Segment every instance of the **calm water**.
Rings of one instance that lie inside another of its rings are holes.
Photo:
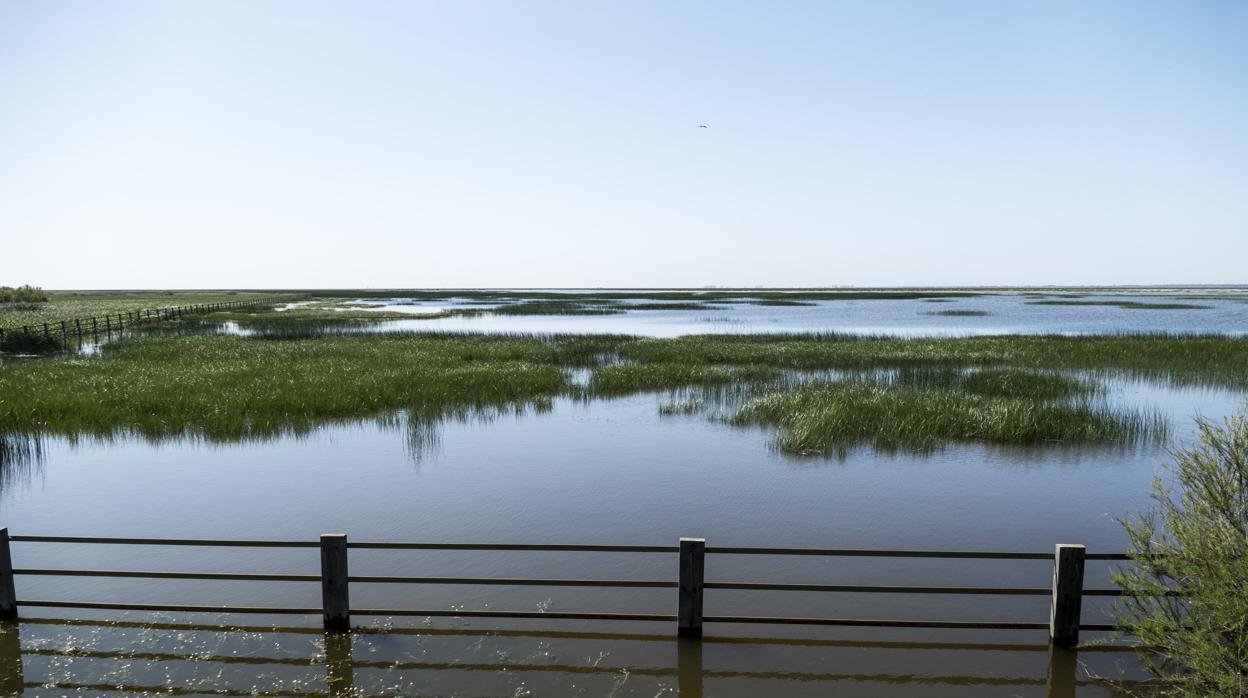
[[[1090,305],[1037,305],[1036,301],[1063,300],[1010,294],[943,299],[810,301],[810,306],[767,306],[744,303],[714,303],[718,307],[702,310],[635,310],[613,315],[575,315],[553,316],[494,315],[404,320],[385,323],[388,329],[405,330],[554,333],[613,333],[663,337],[708,333],[734,333],[837,332],[918,336],[947,336],[968,334],[1158,332],[1245,334],[1248,330],[1248,302],[1236,298],[1214,299],[1155,296],[1090,295],[1063,299],[1081,302],[1113,302],[1127,300],[1148,303],[1178,303],[1210,307],[1198,309],[1148,309]],[[492,307],[487,305],[442,301],[426,302],[403,299],[369,300],[366,305],[381,310],[424,315],[447,309]],[[987,315],[952,317],[930,314],[949,311],[980,311]],[[624,301],[627,305],[654,301]]]
[[[1093,551],[1119,551],[1126,543],[1115,518],[1148,506],[1149,483],[1168,458],[1155,443],[1126,448],[994,448],[958,445],[933,453],[853,452],[842,458],[796,457],[775,451],[768,430],[731,427],[707,413],[659,416],[669,394],[645,393],[610,400],[556,400],[549,410],[428,425],[360,423],[328,425],[308,436],[240,444],[46,439],[41,461],[7,472],[0,495],[0,521],[16,534],[315,539],[322,532],[346,532],[352,540],[471,542],[674,544],[680,536],[706,537],[711,545],[964,549],[1046,551],[1059,542],[1081,542]],[[1049,657],[1044,632],[709,626],[703,647],[676,642],[667,623],[356,618],[369,629],[345,640],[324,637],[313,619],[29,610],[30,619],[0,631],[0,691],[42,695],[157,692],[180,686],[190,695],[347,695],[348,685],[367,695],[561,696],[754,695],[975,696],[1114,695],[1090,681],[1069,686],[1070,656]],[[918,301],[840,301],[812,307],[733,307],[729,312],[638,311],[619,316],[507,317],[392,322],[442,329],[641,332],[728,331],[702,314],[746,318],[737,329],[825,329],[933,333],[1131,329],[1229,332],[1244,327],[1248,304],[1221,301],[1216,310],[1157,311],[1083,306],[1027,306],[995,296],[937,304]],[[1049,586],[1052,565],[1043,562],[709,556],[706,576],[714,580],[866,584]],[[721,614],[1043,622],[1048,598],[827,594],[709,590],[706,613]],[[352,574],[675,579],[675,555],[412,552],[352,551]],[[379,585],[352,586],[352,606],[673,613],[675,590]],[[158,548],[13,543],[17,567],[317,573],[317,550]],[[318,584],[18,577],[19,598],[284,606],[319,606]],[[1171,420],[1173,444],[1191,438],[1190,417],[1233,412],[1241,394],[1115,379],[1109,402],[1157,410]],[[1082,651],[1077,660],[1102,675],[1136,674],[1129,654],[1104,647]],[[920,309],[987,308],[994,316],[959,318],[914,315]],[[1107,587],[1107,563],[1089,563],[1088,586]],[[1089,623],[1109,618],[1099,598],[1085,612]],[[1025,323],[1004,305],[1037,315]]]

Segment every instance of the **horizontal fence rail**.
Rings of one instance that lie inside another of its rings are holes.
[[[1080,630],[1103,631],[1116,629],[1113,625],[1081,623],[1081,609],[1083,596],[1121,597],[1119,589],[1084,589],[1083,572],[1086,560],[1129,560],[1121,553],[1087,553],[1082,545],[1057,545],[1053,553],[732,547],[706,546],[703,539],[682,538],[677,546],[370,542],[348,542],[345,534],[324,534],[319,541],[279,540],[249,540],[13,535],[0,528],[0,617],[15,617],[19,607],[38,607],[144,611],[322,615],[325,630],[349,630],[351,616],[395,616],[536,619],[562,619],[676,622],[678,636],[700,637],[705,623],[955,629],[1049,630],[1051,643],[1065,647],[1076,646]],[[1052,587],[865,585],[705,580],[705,559],[706,555],[774,555],[1011,560],[1045,560],[1054,562]],[[703,596],[706,591],[725,590],[995,596],[1049,596],[1052,601],[1048,622],[906,620],[718,615],[703,615]],[[675,554],[678,562],[675,579],[646,580],[356,575],[348,573],[348,550],[528,551],[639,554]],[[677,589],[676,613],[563,612],[438,609],[384,609],[351,607],[349,587],[360,584],[466,585]],[[283,574],[13,567],[9,543],[278,548],[319,548],[321,555],[321,574]],[[322,583],[322,606],[314,608],[125,603],[17,599],[14,576],[51,576]]]
[[[283,297],[264,297],[253,299],[194,304],[113,312],[95,316],[66,318],[58,320],[0,327],[0,341],[7,335],[22,335],[34,339],[41,338],[49,343],[58,339],[66,346],[75,338],[81,345],[88,336],[98,341],[99,336],[158,322],[175,320],[186,316],[260,305],[270,305],[287,299]]]

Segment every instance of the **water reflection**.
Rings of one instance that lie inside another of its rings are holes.
[[[144,443],[163,448],[182,447],[189,449],[227,445],[258,446],[275,443],[300,443],[330,430],[356,427],[381,434],[400,433],[409,463],[418,465],[438,455],[441,447],[441,432],[447,424],[484,426],[502,418],[523,418],[551,412],[554,404],[550,399],[541,398],[500,405],[479,405],[456,407],[443,412],[424,414],[411,411],[400,411],[369,418],[349,419],[301,419],[284,424],[270,425],[269,429],[252,433],[208,434],[185,432],[171,435],[134,433],[123,430],[110,434],[84,434],[58,435],[18,432],[0,433],[0,496],[28,483],[43,473],[49,439],[60,440],[72,448],[97,449],[112,445]]]
[[[42,471],[45,451],[44,444],[44,437],[36,434],[16,433],[0,433],[0,496],[10,491],[15,487],[27,484]]]
[[[793,638],[707,637],[699,641],[655,633],[417,627],[365,627],[351,633],[327,633],[312,627],[236,626],[160,620],[125,622],[32,618],[0,624],[0,695],[82,695],[110,692],[194,695],[326,696],[336,698],[361,695],[594,696],[754,696],[759,694],[897,696],[1030,696],[1052,698],[1137,695],[1146,687],[1139,672],[1115,686],[1096,679],[1084,666],[1102,668],[1131,665],[1131,648],[1112,644],[1052,652],[1046,644],[854,641]]]

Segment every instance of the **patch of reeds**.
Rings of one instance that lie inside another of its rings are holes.
[[[517,405],[558,395],[568,387],[567,377],[556,364],[558,353],[552,343],[536,338],[406,334],[322,336],[277,342],[234,336],[166,336],[125,339],[108,346],[101,356],[25,362],[0,369],[0,432],[30,432],[108,436],[120,432],[156,438],[196,435],[225,440],[307,431],[326,421],[363,419],[399,410],[422,416],[437,416],[461,410]]]
[[[1085,370],[1122,372],[1142,378],[1171,382],[1248,389],[1248,338],[1219,335],[1193,335],[1158,333],[1127,333],[1083,336],[1050,335],[1010,335],[944,338],[907,338],[837,334],[767,335],[694,335],[670,339],[639,339],[620,346],[621,358],[638,363],[671,363],[697,365],[750,365],[809,370],[828,369],[862,370],[913,367],[1022,367],[1058,370]]]
[[[1088,380],[1054,373],[1020,369],[982,369],[922,368],[908,367],[877,379],[907,388],[920,388],[956,391],[988,397],[1013,398],[1041,401],[1065,400],[1090,397],[1104,392],[1103,386]]]
[[[682,387],[755,382],[771,380],[779,375],[779,369],[767,367],[703,366],[668,364],[616,364],[598,367],[594,370],[589,383],[589,393],[599,395],[622,394],[648,390],[670,390]]]
[[[488,311],[498,315],[613,315],[625,312],[622,307],[608,303],[562,300],[533,300],[503,305]]]
[[[1165,426],[1162,418],[1141,413],[1114,410],[1082,401],[1057,402],[1019,398],[992,397],[962,391],[889,385],[871,381],[849,381],[817,384],[773,392],[744,403],[732,420],[738,424],[759,424],[778,427],[777,445],[783,450],[801,453],[831,453],[863,445],[884,450],[898,449],[927,450],[953,442],[1001,444],[1118,444],[1131,443],[1149,435],[1164,436]]]

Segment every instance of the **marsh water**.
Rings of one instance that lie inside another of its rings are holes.
[[[487,310],[498,305],[468,298],[425,301],[400,298],[359,300],[358,305],[380,311],[410,313],[414,319],[388,321],[382,327],[393,330],[545,333],[609,333],[661,337],[715,333],[795,333],[826,332],[912,336],[952,336],[1005,334],[1077,334],[1131,332],[1158,332],[1248,334],[1248,300],[1238,295],[1223,297],[1216,296],[1064,295],[1030,295],[1005,293],[965,296],[895,299],[798,300],[804,305],[764,305],[749,301],[707,300],[703,309],[663,309],[629,310],[630,306],[657,306],[650,299],[623,299],[618,301],[624,312],[600,315],[493,315],[422,317],[465,308]],[[1172,309],[1111,305],[1122,303],[1198,306]],[[949,313],[977,313],[954,316]]]
[[[1051,552],[1055,543],[1083,543],[1093,552],[1121,551],[1127,541],[1116,518],[1148,507],[1150,483],[1168,461],[1165,449],[1192,438],[1192,417],[1229,415],[1244,398],[1236,392],[1102,376],[1108,402],[1156,412],[1170,425],[1168,441],[1098,448],[952,446],[929,452],[878,452],[865,448],[830,457],[789,455],[775,448],[771,431],[728,425],[713,394],[652,392],[598,399],[557,398],[546,408],[425,423],[394,419],[327,424],[309,434],[242,443],[44,438],[33,457],[9,465],[0,484],[0,520],[14,534],[315,540],[323,532],[345,532],[355,541],[393,541],[674,545],[679,537],[705,537],[710,545]],[[658,696],[850,695],[855,696],[1110,696],[1115,690],[1074,671],[1071,655],[1050,656],[1044,632],[709,625],[703,644],[677,642],[669,623],[360,617],[350,638],[324,636],[315,617],[132,613],[24,608],[25,619],[0,631],[0,689],[32,695],[170,693],[204,695]],[[706,311],[650,310],[598,316],[483,316],[387,322],[390,327],[520,332],[584,331],[659,335],[735,331],[843,331],[902,334],[1131,331],[1241,332],[1248,327],[1248,304],[1234,300],[1192,301],[1212,308],[1162,310],[1099,306],[1036,306],[1017,296],[923,301],[835,301],[809,306],[740,306]],[[708,581],[1048,587],[1052,563],[1027,561],[712,556],[707,561]],[[707,614],[1045,622],[1047,596],[949,596],[708,590]],[[677,574],[674,554],[354,550],[351,574],[671,580]],[[354,584],[350,593],[355,607],[674,613],[675,590]],[[16,567],[318,573],[316,549],[170,548],[14,542]],[[318,583],[20,576],[18,598],[310,607],[320,605]],[[1117,642],[1082,649],[1076,660],[1096,675],[1140,679],[1139,669]],[[1107,589],[1111,563],[1091,562],[1087,586]],[[1084,622],[1109,622],[1109,605],[1101,598],[1088,600]],[[688,413],[662,413],[663,405],[693,397],[705,406]],[[955,317],[922,314],[933,309],[983,309],[987,316]],[[374,305],[423,312],[438,304],[397,300]]]

